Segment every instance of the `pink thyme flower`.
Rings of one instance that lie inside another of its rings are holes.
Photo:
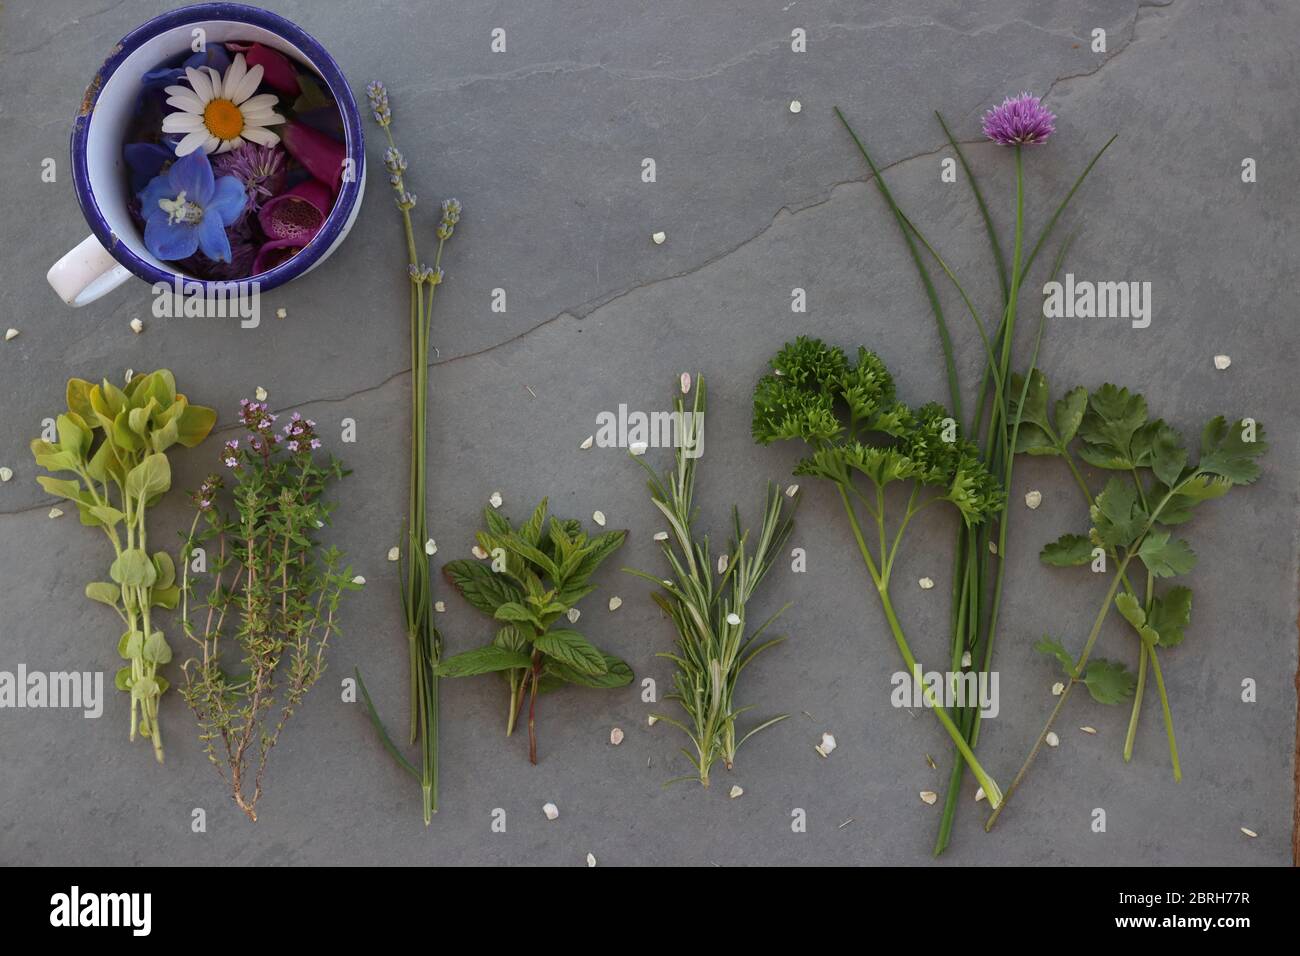
[[[983,131],[986,137],[1000,146],[1042,145],[1055,130],[1054,123],[1056,116],[1043,106],[1039,97],[1023,91],[1019,96],[1006,98],[1001,105],[986,112],[983,121]]]

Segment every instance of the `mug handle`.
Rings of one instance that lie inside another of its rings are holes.
[[[57,261],[47,272],[47,280],[63,301],[72,307],[80,307],[96,300],[119,286],[131,276],[131,272],[114,258],[95,236],[91,235]]]

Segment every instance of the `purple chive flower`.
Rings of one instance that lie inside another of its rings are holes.
[[[1023,91],[1019,96],[1006,98],[1001,105],[986,112],[983,121],[983,131],[986,137],[1000,146],[1042,145],[1055,130],[1054,123],[1056,116],[1042,105],[1040,98]]]
[[[140,194],[141,214],[146,220],[144,243],[149,252],[161,260],[183,260],[199,250],[211,260],[231,261],[231,248],[225,229],[242,214],[246,201],[243,185],[233,175],[215,179],[207,155],[197,151],[176,161],[165,172],[154,178]]]
[[[256,213],[265,202],[283,190],[285,179],[285,152],[279,145],[267,146],[247,142],[237,148],[214,158],[213,163],[215,175],[234,175],[245,187],[248,198],[248,209]]]

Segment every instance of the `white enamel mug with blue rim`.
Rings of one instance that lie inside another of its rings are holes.
[[[79,308],[99,298],[135,275],[150,283],[173,285],[179,275],[187,289],[198,283],[206,293],[208,282],[184,274],[147,252],[141,232],[129,214],[129,180],[123,156],[123,137],[139,94],[143,75],[177,54],[190,53],[198,29],[206,43],[258,42],[313,70],[336,103],[343,121],[345,153],[356,175],[345,176],[337,200],[318,234],[296,255],[272,269],[243,281],[256,282],[262,291],[279,286],[313,269],[339,246],[357,218],[364,190],[364,142],[359,112],[344,75],[330,54],[299,26],[266,10],[235,3],[203,3],[168,12],[143,24],[120,41],[87,88],[76,118],[71,139],[72,176],[77,197],[92,234],[59,260],[47,273],[49,283],[66,303]]]

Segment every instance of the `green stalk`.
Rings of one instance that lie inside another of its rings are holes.
[[[1104,600],[1100,607],[1082,652],[1075,665],[1075,676],[1068,682],[1025,761],[1011,782],[1001,806],[996,806],[985,824],[985,831],[991,830],[1006,805],[1026,775],[1076,684],[1083,682],[1080,678],[1101,630],[1133,552],[1125,556],[1111,582]]]

